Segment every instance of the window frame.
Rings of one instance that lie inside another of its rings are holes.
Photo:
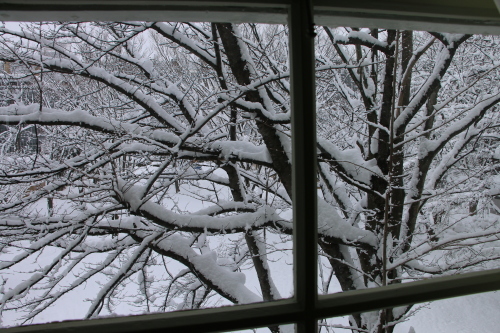
[[[3,329],[2,333],[60,332],[87,333],[90,329],[93,333],[132,332],[163,332],[167,329],[180,329],[199,332],[226,331],[292,323],[296,324],[298,333],[315,332],[319,319],[472,294],[500,289],[500,269],[463,274],[383,287],[318,296],[317,288],[317,213],[316,162],[316,143],[314,51],[314,30],[313,17],[321,25],[342,25],[346,23],[394,28],[443,30],[451,32],[500,33],[500,14],[477,11],[467,12],[458,8],[450,14],[425,12],[410,4],[403,8],[387,9],[395,0],[381,2],[381,8],[370,8],[369,1],[352,8],[340,2],[333,5],[327,0],[315,0],[314,15],[311,0],[256,0],[251,3],[244,0],[224,0],[214,3],[206,1],[141,1],[140,5],[118,0],[79,0],[67,5],[61,0],[12,0],[2,2],[1,18],[12,21],[65,20],[103,20],[118,19],[151,20],[216,21],[282,23],[288,22],[290,29],[291,97],[292,119],[294,240],[294,282],[295,294],[293,298],[270,302],[156,314],[32,325]]]

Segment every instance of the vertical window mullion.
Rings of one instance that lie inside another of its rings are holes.
[[[312,21],[311,1],[307,0],[293,0],[290,7],[289,18],[289,25],[291,68],[291,101],[292,123],[292,163],[294,227],[294,279],[295,297],[303,312],[298,324],[298,333],[317,332],[317,320],[315,314],[315,309],[317,301],[317,220],[316,140],[315,99],[314,46],[314,25]]]

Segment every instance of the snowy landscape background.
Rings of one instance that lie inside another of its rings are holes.
[[[49,22],[26,24],[10,23],[0,27],[1,88],[0,93],[0,285],[0,319],[3,326],[200,308],[280,299],[293,296],[291,149],[288,31],[286,26],[216,23],[118,22]],[[500,53],[498,37],[372,29],[317,27],[318,209],[319,293],[334,293],[499,267],[500,125],[498,108]],[[500,294],[496,292],[433,302],[414,313],[415,306],[328,320],[322,332],[374,332],[386,325],[386,333],[427,332],[495,332],[499,326]],[[273,326],[260,331],[288,332],[291,328]]]

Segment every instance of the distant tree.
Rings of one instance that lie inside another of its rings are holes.
[[[288,51],[286,26],[216,23],[104,22],[96,23],[53,23],[26,25],[20,32],[1,27],[0,60],[38,68],[32,78],[45,77],[43,86],[54,98],[31,104],[20,101],[0,108],[0,124],[39,126],[46,133],[40,151],[27,156],[4,152],[0,177],[0,225],[3,272],[14,273],[52,249],[54,254],[46,264],[17,285],[8,283],[0,295],[0,310],[25,313],[19,324],[28,323],[68,293],[89,281],[101,281],[99,292],[90,297],[87,318],[113,312],[124,302],[143,311],[168,311],[217,305],[221,297],[234,304],[282,299],[272,272],[288,263],[269,261],[267,256],[278,251],[289,253],[293,231],[291,217],[292,197]],[[497,215],[490,212],[492,196],[500,193],[497,186],[498,161],[494,154],[498,141],[498,43],[495,37],[371,29],[317,27],[318,178],[320,271],[322,283],[320,292],[331,292],[334,279],[346,291],[498,266],[500,221]],[[411,315],[410,306],[351,316],[349,328],[354,332],[392,332],[396,324]],[[245,273],[250,268],[258,280],[258,293],[245,284]],[[191,196],[189,206],[178,204],[185,196]],[[284,327],[269,327],[272,332],[284,331]]]

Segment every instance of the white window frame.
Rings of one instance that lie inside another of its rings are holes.
[[[117,20],[212,21],[286,23],[287,17],[290,31],[292,131],[293,137],[294,280],[295,296],[290,299],[261,303],[207,309],[81,321],[70,321],[4,329],[0,333],[63,332],[81,333],[146,332],[199,332],[228,331],[282,324],[296,324],[298,333],[316,332],[319,319],[472,294],[500,289],[500,269],[432,279],[422,281],[320,296],[317,292],[317,239],[316,148],[315,92],[313,12],[310,0],[222,0],[218,2],[206,1],[172,1],[154,0],[135,2],[123,0],[40,0],[0,0],[0,19],[9,21],[72,20]],[[470,7],[424,7],[435,0],[421,0],[422,6],[394,0],[343,3],[330,0],[314,0],[314,19],[321,25],[353,25],[402,29],[411,29],[500,34],[500,15],[488,9],[488,0],[470,0]]]

